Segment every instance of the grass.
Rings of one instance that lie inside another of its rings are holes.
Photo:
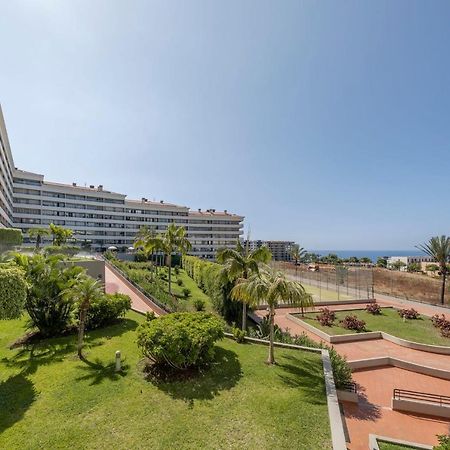
[[[314,286],[300,282],[308,293],[312,294],[316,304],[321,301],[349,300],[353,298],[348,295],[344,294],[344,287],[338,296],[338,292],[333,290],[329,290],[315,286]]]
[[[267,356],[267,347],[254,344],[238,344],[230,340],[223,340],[216,346],[216,360],[210,370],[194,379],[169,383],[153,383],[144,379],[141,369],[140,357],[135,342],[135,329],[144,318],[132,311],[120,324],[88,333],[85,363],[75,357],[75,336],[49,339],[25,349],[9,350],[6,346],[24,333],[24,320],[0,321],[0,449],[102,449],[109,448],[196,449],[200,448],[259,449],[271,448],[324,449],[331,447],[327,407],[321,361],[318,354],[276,348],[277,366],[269,367],[264,362]],[[124,358],[124,373],[116,374],[113,369],[114,352],[120,349]]]
[[[366,331],[383,331],[394,336],[411,341],[416,342],[435,345],[450,346],[450,339],[442,337],[438,329],[434,327],[429,317],[421,315],[419,319],[403,321],[396,310],[391,308],[383,308],[381,315],[373,315],[363,310],[341,311],[336,313],[336,318],[335,325],[330,327],[321,325],[316,319],[317,313],[307,313],[304,318],[297,316],[299,318],[330,335],[354,334],[356,332],[339,326],[339,321],[349,314],[354,314],[359,318],[366,322]]]
[[[382,441],[378,440],[378,445],[380,450],[418,450],[418,447],[411,446]]]

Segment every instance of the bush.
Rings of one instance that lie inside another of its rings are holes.
[[[134,257],[134,261],[137,262],[144,262],[148,261],[148,257],[146,253],[142,250],[139,250],[135,253]]]
[[[179,265],[176,265],[174,268],[174,273],[177,275],[179,275],[180,269]]]
[[[376,303],[366,304],[366,311],[371,314],[376,315],[380,315],[381,313],[381,308],[379,304]]]
[[[131,300],[129,296],[121,293],[115,293],[113,294],[106,294],[91,303],[87,315],[87,329],[93,329],[103,327],[112,323],[119,318],[123,317],[127,311],[131,309]]]
[[[0,268],[0,319],[14,319],[20,317],[26,301],[28,287],[24,277],[24,273],[21,269],[14,267],[6,267],[4,268]]]
[[[445,337],[450,338],[450,320],[447,320],[444,314],[440,316],[437,314],[433,316],[432,315],[431,320],[434,326],[440,330],[442,336]]]
[[[450,450],[450,435],[438,435],[437,437],[439,444],[440,445],[434,446],[433,445],[433,450]]]
[[[43,255],[38,254],[32,256],[20,255],[16,260],[16,264],[19,264],[25,271],[25,277],[29,285],[25,308],[30,318],[31,324],[37,328],[43,336],[47,337],[59,335],[67,329],[71,322],[74,307],[73,303],[62,294],[64,290],[70,287],[76,282],[76,277],[85,270],[78,266],[66,266],[62,264],[63,258],[59,256],[44,257]]]
[[[183,280],[181,279],[177,279],[177,285],[181,287],[182,285],[183,287]]]
[[[322,326],[332,326],[336,316],[334,311],[330,311],[329,308],[320,308],[320,314],[316,316],[316,318]]]
[[[351,314],[346,316],[345,317],[344,319],[340,321],[340,324],[343,328],[360,332],[365,330],[365,321],[363,320],[358,319],[356,315]]]
[[[44,251],[45,255],[49,256],[54,255],[63,255],[71,257],[75,256],[80,250],[80,248],[76,246],[72,246],[62,245],[59,246],[53,245],[44,248]]]
[[[205,302],[203,299],[197,298],[193,301],[193,305],[196,311],[204,311],[205,309]]]
[[[184,288],[182,291],[183,295],[186,299],[191,295],[191,290],[188,288]]]
[[[23,241],[23,237],[21,229],[9,228],[0,228],[0,252],[5,252],[3,251],[11,250],[13,247],[21,245]]]
[[[161,316],[157,319],[145,322],[140,325],[137,332],[137,343],[144,356],[148,358],[157,366],[168,367],[180,370],[191,368],[196,368],[206,365],[214,359],[214,345],[216,341],[224,337],[224,323],[220,318],[214,315],[200,312],[195,313],[175,313]]]
[[[413,308],[409,309],[402,309],[398,311],[399,315],[403,318],[408,319],[418,319],[419,317],[419,313]]]
[[[233,327],[232,329],[232,333],[234,338],[236,341],[236,342],[241,343],[245,342],[245,337],[247,336],[247,332],[237,327]]]

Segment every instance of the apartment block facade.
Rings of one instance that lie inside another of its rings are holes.
[[[234,247],[242,233],[244,217],[224,211],[217,211],[213,209],[192,211],[187,207],[164,202],[156,202],[143,198],[139,200],[130,200],[123,194],[105,190],[102,185],[80,186],[75,183],[63,184],[46,181],[43,175],[17,169],[14,166],[2,114],[0,108],[1,165],[0,226],[12,226],[23,230],[26,243],[28,230],[32,228],[46,227],[51,223],[72,229],[78,245],[84,245],[99,251],[115,246],[121,250],[132,246],[136,234],[143,225],[159,233],[164,232],[171,223],[185,227],[192,246],[191,254],[213,260],[218,249],[224,247]]]
[[[295,243],[294,241],[267,240],[244,240],[243,243],[244,246],[248,246],[249,251],[251,251],[264,246],[268,247],[272,254],[273,260],[278,261],[291,261],[292,259],[291,255],[292,247]]]

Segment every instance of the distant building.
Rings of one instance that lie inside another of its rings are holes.
[[[434,262],[433,258],[429,256],[392,256],[387,258],[387,268],[393,268],[397,262],[401,261],[404,265],[399,269],[402,271],[407,271],[407,266],[413,263],[421,264],[424,263],[428,264]]]
[[[264,246],[268,247],[272,254],[273,260],[278,261],[292,261],[291,253],[292,247],[295,243],[294,241],[263,240],[244,240],[243,242],[244,248],[247,244],[249,251],[251,251]]]

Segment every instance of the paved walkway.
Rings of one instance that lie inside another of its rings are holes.
[[[375,434],[430,445],[437,444],[436,434],[446,434],[450,432],[450,420],[434,417],[421,416],[392,410],[391,405],[392,393],[394,388],[401,388],[432,393],[450,393],[450,381],[419,374],[393,367],[385,367],[372,370],[358,371],[353,373],[353,378],[359,386],[359,404],[343,403],[345,420],[349,436],[348,450],[368,450],[368,434]]]
[[[107,293],[122,293],[130,296],[132,303],[132,309],[143,313],[153,311],[158,316],[162,314],[161,309],[149,302],[147,298],[136,290],[132,285],[115,273],[112,269],[105,265],[105,289]]]

